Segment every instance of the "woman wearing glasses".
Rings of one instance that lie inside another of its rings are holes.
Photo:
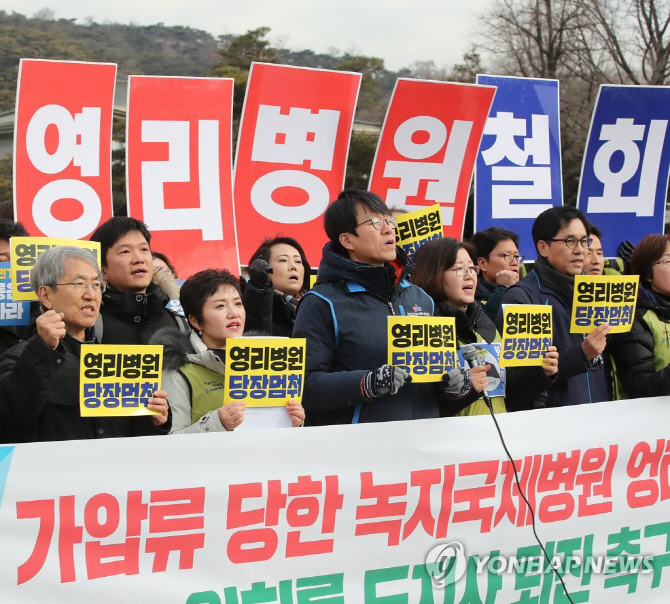
[[[617,398],[658,396],[670,394],[670,338],[670,235],[652,234],[644,237],[637,245],[631,259],[631,273],[640,275],[640,285],[634,322],[630,333],[612,334],[610,350],[616,366],[617,388]]]
[[[415,265],[411,276],[412,282],[426,291],[436,302],[435,316],[455,317],[458,345],[500,342],[500,337],[493,322],[486,316],[481,306],[475,299],[479,269],[474,263],[475,252],[470,244],[450,238],[443,238],[428,242],[419,248],[413,258]],[[508,381],[506,388],[507,397],[519,396],[534,397],[548,387],[557,371],[558,355],[553,345],[545,355],[545,366],[541,368],[533,367],[516,375],[513,384]],[[471,401],[458,415],[488,414],[488,410],[482,398],[473,401],[467,396],[464,402]],[[506,412],[505,398],[493,396],[492,400],[494,413]]]

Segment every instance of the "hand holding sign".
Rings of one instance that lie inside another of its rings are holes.
[[[155,426],[159,426],[167,422],[168,419],[169,407],[167,399],[167,392],[158,390],[154,392],[152,398],[148,398],[147,403],[147,408],[152,411],[159,413],[159,415],[151,416],[151,421]]]
[[[303,425],[305,418],[305,414],[304,407],[300,403],[290,399],[286,406],[286,410],[288,414],[292,421],[292,427],[299,427]]]
[[[244,414],[246,403],[243,401],[235,401],[224,405],[218,409],[218,416],[224,428],[228,431],[232,431],[242,423],[244,419]]]
[[[545,375],[548,377],[555,375],[558,371],[558,364],[559,354],[557,348],[554,346],[549,346],[544,354],[543,358],[543,362],[542,369]]]
[[[53,310],[49,310],[36,319],[36,323],[38,335],[45,345],[54,350],[58,347],[61,339],[65,337],[66,333],[65,324],[63,320],[65,313],[58,313]]]
[[[606,337],[610,330],[610,325],[607,323],[603,323],[588,334],[582,343],[582,349],[588,361],[592,360],[603,352],[606,345]]]

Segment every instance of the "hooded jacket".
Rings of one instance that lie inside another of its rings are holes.
[[[110,284],[102,295],[102,302],[99,320],[96,324],[96,333],[100,342],[106,344],[147,344],[155,333],[162,328],[168,327],[177,328],[185,334],[188,330],[188,325],[185,319],[166,307],[170,299],[161,286],[153,281],[148,287],[146,293],[133,293],[121,292]]]
[[[538,256],[534,269],[523,279],[507,290],[503,297],[502,304],[539,304],[552,306],[553,342],[559,351],[558,376],[547,392],[546,407],[554,407],[612,400],[609,382],[609,372],[604,367],[602,362],[596,363],[587,360],[582,348],[583,335],[570,333],[574,279],[555,270],[544,257]],[[496,326],[502,334],[503,312],[501,307],[496,322]],[[509,368],[508,375],[519,369]]]
[[[670,299],[641,285],[639,289],[636,311],[631,332],[610,335],[610,351],[616,367],[617,382],[623,387],[618,394],[620,399],[628,396],[643,397],[670,395],[670,371],[668,367],[670,359]]]
[[[183,334],[174,328],[163,328],[152,337],[150,343],[164,345],[164,358],[162,380],[162,388],[167,394],[173,417],[171,434],[214,432],[227,432],[219,419],[217,410],[223,405],[223,395],[225,366],[223,360],[213,351],[207,348],[197,333]]]
[[[405,383],[394,396],[390,394],[371,400],[365,398],[361,390],[361,380],[366,373],[387,363],[387,317],[394,315],[433,316],[433,301],[424,291],[408,282],[406,278],[412,266],[403,250],[397,247],[397,262],[383,266],[374,266],[353,261],[339,254],[327,243],[323,250],[316,286],[301,299],[292,336],[307,338],[306,378],[303,401],[307,425],[319,425],[432,418],[439,417],[441,405],[448,407],[452,404],[438,383]]]

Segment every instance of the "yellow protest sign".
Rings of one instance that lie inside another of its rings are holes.
[[[455,321],[452,317],[404,316],[388,316],[388,363],[404,369],[410,373],[414,382],[438,382],[442,379],[442,375],[455,367],[457,363],[456,356],[456,338]]]
[[[502,339],[502,352],[500,362],[500,367],[537,366],[543,366],[543,354],[552,343],[552,307],[548,305],[533,305],[509,304],[504,306],[504,321]]]
[[[236,401],[245,401],[247,406],[270,407],[285,406],[290,399],[301,403],[303,393],[304,383],[306,338],[229,338],[227,341],[224,392],[224,404]]]
[[[163,345],[111,345],[93,344],[81,346],[80,375],[80,409],[82,417],[99,417],[123,416],[156,415],[158,413],[147,409],[147,399],[153,397],[153,392],[160,389],[163,354]]]
[[[611,327],[610,333],[621,333],[630,331],[634,318],[639,280],[639,275],[576,275],[575,282],[570,333],[588,333],[603,323],[608,322]]]
[[[440,205],[436,204],[410,213],[397,215],[396,218],[398,225],[396,232],[396,243],[411,257],[422,244],[433,239],[440,238],[443,236],[443,229]]]
[[[53,247],[66,245],[91,250],[94,254],[100,266],[100,243],[90,241],[43,237],[12,237],[10,241],[11,253],[11,274],[13,301],[28,301],[37,300],[38,298],[31,285],[31,278],[32,268],[35,264],[39,255]]]

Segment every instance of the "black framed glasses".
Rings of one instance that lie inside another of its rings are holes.
[[[512,262],[521,263],[525,260],[525,255],[519,254],[513,254],[507,252],[499,253],[495,255],[500,256],[506,264],[511,264]]]
[[[570,238],[557,239],[559,238],[551,239],[547,241],[554,242],[564,242],[568,249],[575,249],[579,243],[583,249],[588,249],[591,245],[593,240],[590,238],[586,238],[578,239],[574,237],[568,237]]]
[[[69,285],[73,286],[74,290],[81,293],[89,289],[89,288],[95,293],[104,293],[106,290],[106,283],[103,281],[94,281],[90,282],[82,281],[78,281],[76,282],[68,282],[52,284],[48,284],[48,286],[53,287],[60,286]]]
[[[390,216],[385,218],[372,217],[356,225],[357,227],[370,222],[376,230],[382,230],[384,222],[393,229],[397,229],[397,222],[396,217]]]

